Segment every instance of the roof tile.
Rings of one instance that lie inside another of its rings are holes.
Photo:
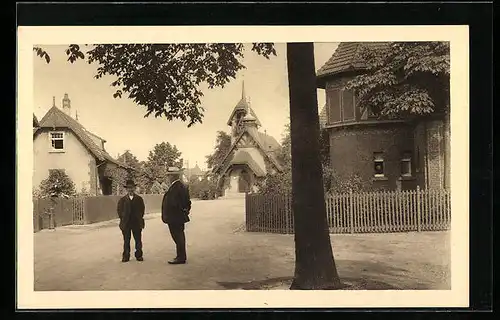
[[[375,49],[386,47],[388,43],[386,42],[341,42],[331,57],[317,72],[317,77],[324,77],[329,76],[347,71],[363,69],[365,67],[364,63],[361,59],[360,52],[362,47],[367,47]]]

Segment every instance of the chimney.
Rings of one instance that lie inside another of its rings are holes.
[[[67,92],[66,94],[65,92],[64,97],[62,100],[62,108],[65,113],[70,116],[71,116],[71,100],[69,98]]]

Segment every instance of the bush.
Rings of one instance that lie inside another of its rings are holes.
[[[151,191],[150,189],[151,194],[162,194],[164,191],[163,187],[161,185],[158,181],[155,181],[151,187]]]
[[[190,195],[193,198],[197,198],[201,200],[209,200],[216,199],[218,194],[217,186],[213,179],[208,180],[208,177],[204,177],[201,181],[196,178],[192,178],[188,183]]]
[[[332,183],[330,188],[328,191],[336,193],[340,193],[357,192],[363,191],[364,187],[364,183],[359,174],[355,173],[350,175],[339,175],[332,171]]]
[[[76,195],[75,185],[69,176],[62,170],[50,170],[49,177],[41,182],[40,187],[40,197],[49,197],[55,195],[59,196],[64,195],[71,197]]]

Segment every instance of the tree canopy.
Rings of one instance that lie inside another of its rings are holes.
[[[113,192],[119,191],[123,191],[122,187],[125,183],[126,179],[130,178],[134,179],[137,184],[139,188],[139,192],[145,192],[145,187],[142,180],[142,168],[141,164],[135,155],[130,152],[130,150],[126,150],[125,152],[118,156],[117,161],[136,170],[128,172],[122,168],[117,168],[113,171],[112,175],[113,179]]]
[[[369,109],[376,115],[389,118],[426,115],[436,112],[447,112],[449,104],[450,68],[450,53],[449,42],[393,42],[377,49],[365,47],[361,51],[362,60],[366,65],[366,71],[355,77],[346,84],[346,89],[352,89],[356,91],[358,104]]]
[[[124,93],[138,105],[146,108],[145,118],[152,114],[156,117],[165,117],[169,120],[178,119],[188,122],[188,128],[196,123],[201,123],[204,110],[201,104],[201,98],[203,94],[200,88],[200,84],[205,83],[209,88],[224,87],[230,80],[235,78],[238,71],[246,67],[240,62],[244,55],[244,45],[240,43],[205,43],[201,44],[106,44],[90,45],[91,49],[84,52],[78,44],[70,44],[66,50],[68,61],[73,62],[79,59],[86,59],[89,64],[94,62],[99,65],[95,76],[97,80],[108,74],[117,78],[110,84],[117,89],[114,94],[115,98],[121,97]],[[251,50],[267,58],[277,54],[272,43],[253,43]],[[34,47],[35,53],[50,63],[50,56],[42,47]]]
[[[169,142],[162,142],[154,146],[153,150],[149,152],[148,158],[144,166],[144,174],[152,185],[154,181],[164,182],[166,178],[166,174],[168,167],[175,166],[181,168],[183,165],[183,160],[181,157],[182,154],[175,145],[171,145]]]
[[[40,197],[49,197],[53,195],[60,196],[60,195],[73,196],[76,194],[75,184],[71,179],[63,170],[55,169],[49,171],[49,176],[41,182],[40,187]]]
[[[231,136],[222,130],[217,132],[216,144],[214,152],[210,155],[206,156],[206,161],[208,169],[212,169],[221,163],[224,157],[227,153],[231,147]]]

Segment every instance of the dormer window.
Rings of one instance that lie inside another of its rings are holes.
[[[65,143],[64,142],[64,132],[49,132],[49,136],[51,145],[51,151],[54,152],[63,152],[64,150]]]

